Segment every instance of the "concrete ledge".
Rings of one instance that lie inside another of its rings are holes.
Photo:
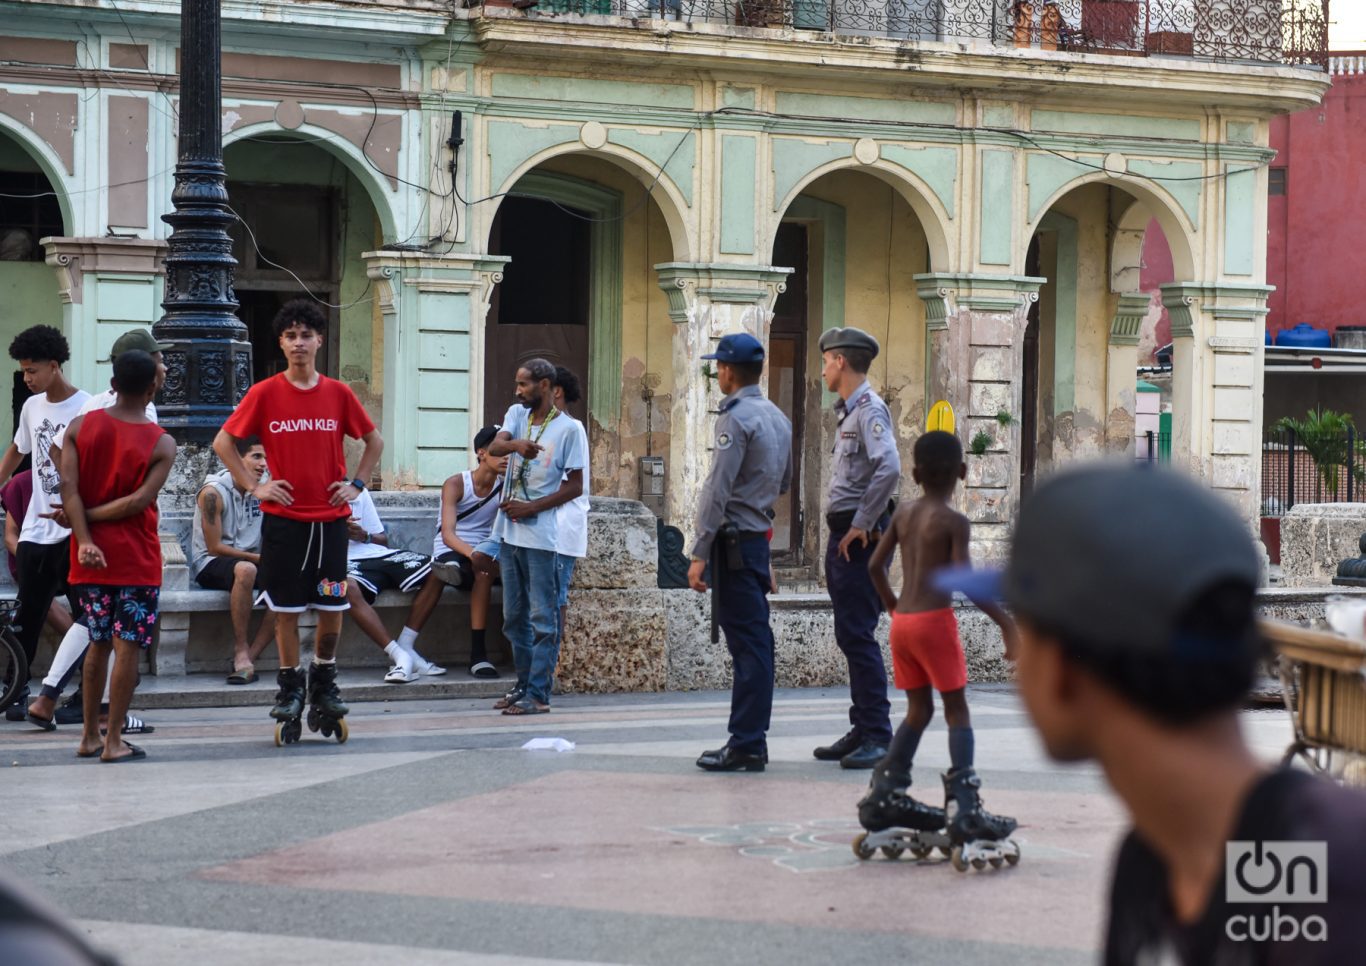
[[[1330,584],[1341,560],[1358,557],[1361,553],[1360,542],[1366,530],[1366,504],[1350,503],[1324,503],[1320,504],[1297,504],[1281,520],[1281,563],[1284,582],[1290,586],[1325,586]]]

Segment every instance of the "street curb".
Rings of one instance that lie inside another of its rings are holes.
[[[436,700],[459,698],[499,698],[515,684],[515,678],[505,677],[494,679],[461,679],[452,672],[450,678],[429,678],[407,685],[377,683],[367,684],[348,684],[344,671],[340,682],[343,700],[349,703]],[[233,707],[264,707],[273,703],[275,685],[264,676],[256,684],[244,686],[222,686],[176,690],[160,690],[154,687],[155,678],[143,678],[143,685],[153,685],[135,692],[131,707],[140,710]]]

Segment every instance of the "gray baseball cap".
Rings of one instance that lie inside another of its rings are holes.
[[[158,341],[148,329],[142,328],[136,328],[123,333],[116,339],[111,348],[109,361],[111,362],[122,352],[133,350],[140,350],[152,354],[172,347],[173,343]]]
[[[1154,656],[1169,653],[1177,638],[1178,623],[1194,601],[1220,584],[1237,583],[1255,591],[1260,577],[1260,561],[1247,526],[1221,498],[1189,479],[1169,470],[1102,464],[1062,472],[1041,486],[1021,507],[1007,567],[1003,571],[943,572],[935,582],[944,590],[959,590],[974,599],[1002,599],[1014,612],[1051,631],[1092,645]]]

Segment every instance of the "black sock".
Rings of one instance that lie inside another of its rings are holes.
[[[975,743],[973,729],[969,727],[950,727],[948,734],[948,742],[952,769],[956,771],[973,767]]]
[[[470,664],[471,667],[481,662],[487,661],[486,644],[486,629],[471,629],[471,641]]]
[[[895,733],[886,756],[876,765],[874,781],[884,781],[891,778],[891,785],[899,788],[904,787],[904,779],[909,777],[911,765],[924,729],[913,727],[909,721],[903,720]]]

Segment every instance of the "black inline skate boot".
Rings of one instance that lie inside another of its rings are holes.
[[[894,772],[880,766],[875,769],[868,793],[859,803],[859,821],[866,831],[855,838],[852,846],[859,859],[870,859],[879,848],[887,858],[896,859],[908,850],[918,859],[927,858],[936,847],[947,855],[951,843],[944,832],[945,814],[942,809],[917,801],[908,794],[910,775],[904,772]]]
[[[971,767],[948,772],[943,775],[947,832],[952,844],[952,862],[959,871],[965,871],[968,865],[981,870],[988,862],[998,869],[1004,861],[1014,865],[1019,861],[1019,847],[1009,837],[1018,824],[1014,818],[993,815],[983,809],[980,794],[981,780]]]
[[[281,668],[277,674],[277,682],[279,689],[276,696],[276,705],[270,710],[270,716],[278,721],[275,736],[277,746],[297,742],[301,734],[301,725],[300,720],[304,709],[306,682],[304,671],[299,668]]]
[[[307,722],[311,731],[320,731],[324,737],[332,737],[335,732],[339,744],[345,742],[349,733],[344,717],[350,710],[341,700],[336,681],[336,663],[320,664],[315,662],[310,666],[308,683],[309,705]]]

